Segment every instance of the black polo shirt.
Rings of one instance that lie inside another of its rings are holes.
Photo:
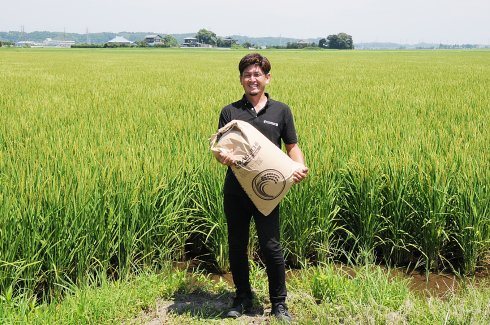
[[[292,113],[289,106],[281,102],[271,99],[268,93],[265,93],[268,99],[266,105],[257,114],[254,109],[252,104],[246,99],[245,95],[238,101],[224,107],[220,113],[218,128],[225,126],[229,122],[233,120],[240,120],[248,122],[256,128],[278,147],[281,148],[281,141],[287,144],[293,144],[297,143],[297,137]],[[224,189],[224,193],[239,193],[243,190],[231,170],[231,168],[228,168]]]
[[[251,103],[246,99],[245,94],[240,100],[229,105],[223,108],[220,115],[218,128],[222,127],[232,120],[240,120],[248,122],[256,128],[278,147],[281,148],[281,140],[286,144],[293,144],[297,143],[297,137],[291,110],[287,105],[281,102],[271,99],[268,93],[265,93],[268,99],[266,104],[257,115]]]

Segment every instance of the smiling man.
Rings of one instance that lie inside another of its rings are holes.
[[[266,268],[269,286],[269,295],[272,306],[272,314],[280,320],[287,321],[291,320],[286,303],[285,265],[283,252],[280,241],[279,205],[267,217],[259,212],[242,188],[230,168],[228,168],[224,186],[224,211],[227,219],[230,265],[236,291],[236,296],[230,309],[227,313],[227,317],[238,317],[251,310],[252,304],[252,291],[249,279],[249,269],[247,249],[251,218],[253,217],[259,241],[260,249],[265,259]],[[242,120],[251,124],[281,149],[281,143],[285,144],[287,154],[295,161],[305,166],[303,154],[297,143],[297,137],[292,112],[286,104],[273,100],[264,90],[271,80],[271,65],[267,58],[257,53],[251,53],[242,58],[239,64],[240,82],[244,90],[244,95],[240,100],[223,108],[220,115],[218,129],[224,126],[232,120]],[[224,165],[231,166],[234,162],[230,155],[222,152],[214,153],[217,160]],[[292,178],[296,184],[300,182],[308,175],[308,168],[304,167],[295,171]]]

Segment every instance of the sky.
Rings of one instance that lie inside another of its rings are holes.
[[[239,35],[254,37],[287,37],[304,39],[325,37],[329,35],[344,32],[352,36],[355,43],[368,42],[392,42],[410,44],[422,42],[452,44],[490,44],[490,0],[285,0],[242,1],[230,0],[64,0],[2,0],[0,7],[0,31],[54,31],[71,33],[122,32],[147,32],[165,34],[195,33],[203,27],[221,36]]]

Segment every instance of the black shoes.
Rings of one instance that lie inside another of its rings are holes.
[[[237,318],[242,316],[243,314],[250,313],[252,309],[252,298],[234,298],[232,306],[226,313],[226,317],[231,318]],[[271,313],[277,320],[282,322],[289,323],[292,321],[292,318],[288,312],[287,306],[285,302],[281,302],[273,304]]]
[[[228,311],[226,315],[226,317],[233,318],[237,318],[241,316],[246,313],[250,312],[252,308],[252,299],[250,298],[234,298],[234,300],[232,306]]]
[[[282,321],[288,323],[290,323],[292,319],[288,312],[287,306],[285,303],[281,302],[282,303],[277,303],[273,305],[271,313],[275,316],[277,320]]]

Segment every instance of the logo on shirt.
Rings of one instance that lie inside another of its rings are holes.
[[[278,171],[274,169],[266,169],[260,173],[253,179],[252,183],[252,187],[255,193],[259,197],[264,200],[273,200],[279,196],[283,191],[285,187],[286,183],[285,177]]]
[[[278,123],[269,121],[268,120],[264,120],[264,123],[267,124],[272,125],[277,127],[278,125]]]

